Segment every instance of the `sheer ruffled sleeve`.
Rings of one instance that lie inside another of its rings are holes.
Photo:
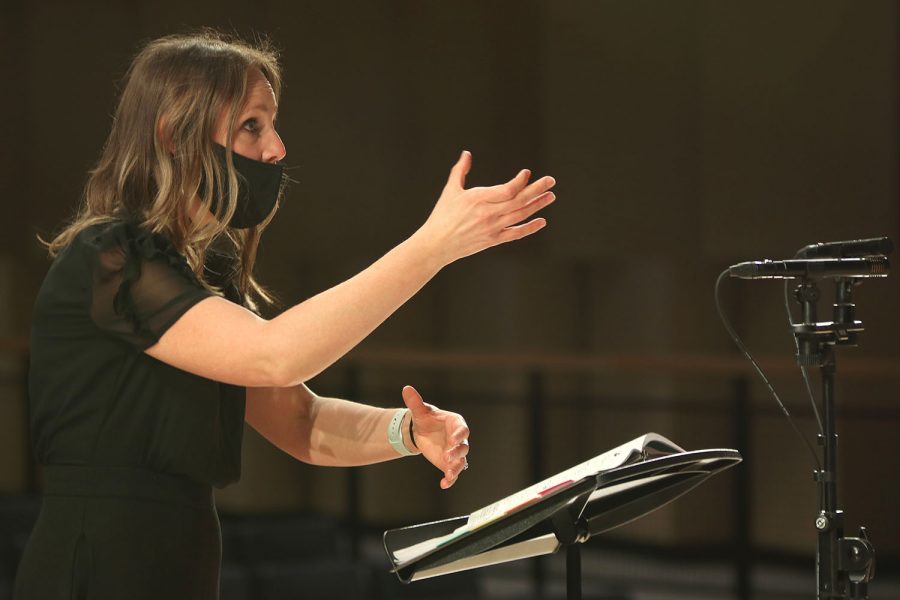
[[[192,305],[214,294],[201,285],[185,259],[164,236],[152,233],[132,223],[113,223],[102,226],[87,237],[86,242],[93,265],[93,282],[90,312],[92,320],[98,328],[143,350],[152,346]]]

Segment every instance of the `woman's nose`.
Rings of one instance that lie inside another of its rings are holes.
[[[286,148],[279,134],[274,129],[264,149],[262,158],[263,162],[267,162],[272,163],[280,161],[284,159],[286,155]]]

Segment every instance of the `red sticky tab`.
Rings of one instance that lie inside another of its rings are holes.
[[[560,489],[569,486],[575,482],[572,480],[567,480],[558,484],[539,492],[539,495],[542,496],[546,495]]]
[[[574,480],[567,480],[544,490],[538,493],[538,495],[525,501],[518,505],[507,510],[504,514],[510,514],[541,499],[542,497],[555,491],[569,486],[573,484]]]

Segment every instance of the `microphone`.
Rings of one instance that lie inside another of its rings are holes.
[[[872,256],[870,257],[807,259],[799,259],[775,261],[770,260],[745,262],[730,266],[728,270],[729,276],[745,279],[780,279],[803,278],[815,279],[820,278],[860,278],[887,277],[889,270],[889,260],[884,256]]]
[[[798,251],[794,258],[844,258],[873,256],[890,254],[893,250],[893,244],[889,237],[873,238],[809,244]]]

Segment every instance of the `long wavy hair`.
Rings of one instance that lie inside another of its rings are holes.
[[[198,33],[168,36],[149,42],[137,55],[128,69],[108,140],[86,184],[80,208],[73,219],[46,247],[53,257],[84,228],[96,223],[121,219],[133,219],[149,230],[166,236],[186,258],[202,284],[214,290],[203,274],[206,257],[213,240],[227,239],[237,263],[236,283],[247,305],[256,310],[256,299],[272,304],[274,298],[254,279],[253,270],[260,237],[276,210],[260,225],[242,231],[228,227],[238,196],[238,178],[231,159],[232,136],[246,95],[248,78],[256,69],[268,80],[278,101],[282,85],[277,54],[265,39],[252,44],[209,30]],[[227,124],[227,171],[222,174],[213,151],[213,134],[222,116]],[[199,198],[203,211],[215,206],[215,219],[191,219],[189,215],[195,198]],[[214,190],[224,190],[223,198],[214,203]]]

